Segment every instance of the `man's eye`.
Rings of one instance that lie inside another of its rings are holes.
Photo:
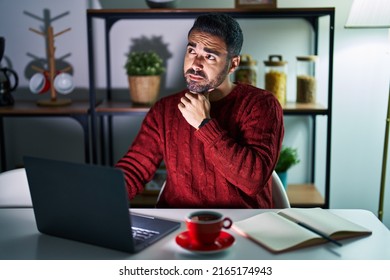
[[[190,54],[195,54],[195,50],[191,48],[190,48],[186,51]]]
[[[206,57],[208,60],[212,60],[212,61],[216,60],[215,56],[211,55],[207,55]]]

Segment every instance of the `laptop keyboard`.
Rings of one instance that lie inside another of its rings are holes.
[[[137,243],[142,242],[154,236],[159,234],[159,232],[145,229],[134,227],[132,227],[132,231],[133,237],[134,239]]]

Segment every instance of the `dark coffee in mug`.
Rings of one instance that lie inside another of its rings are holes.
[[[198,214],[200,215],[196,215],[191,217],[191,221],[211,221],[215,220],[220,219],[220,216],[217,216],[213,214]]]
[[[227,217],[223,217],[221,213],[210,211],[204,210],[206,211],[200,211],[194,212],[187,216],[186,220],[186,224],[188,229],[189,235],[192,241],[195,245],[205,246],[213,244],[216,240],[220,234],[222,229],[229,229],[232,224],[232,220]]]

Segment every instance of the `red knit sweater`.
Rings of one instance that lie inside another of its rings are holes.
[[[280,150],[284,133],[283,118],[283,112],[279,103],[271,93],[248,85],[238,84],[230,94],[221,100],[211,103],[211,121],[198,130],[189,125],[182,116],[177,106],[186,91],[163,98],[154,105],[146,116],[141,127],[140,131],[127,153],[115,165],[124,172],[130,200],[143,190],[145,183],[151,180],[163,159],[167,169],[167,179],[165,188],[156,207],[187,208],[272,208],[271,174],[276,164]]]

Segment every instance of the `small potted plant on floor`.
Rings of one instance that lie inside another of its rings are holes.
[[[160,90],[161,75],[165,72],[165,68],[163,65],[163,61],[157,53],[153,51],[134,51],[127,54],[127,60],[125,66],[130,88],[130,97],[133,103],[137,104],[150,105],[156,101]]]
[[[285,188],[287,188],[287,173],[288,169],[297,164],[300,162],[297,151],[297,149],[291,147],[283,146],[276,166],[275,169],[276,172],[280,178]]]

